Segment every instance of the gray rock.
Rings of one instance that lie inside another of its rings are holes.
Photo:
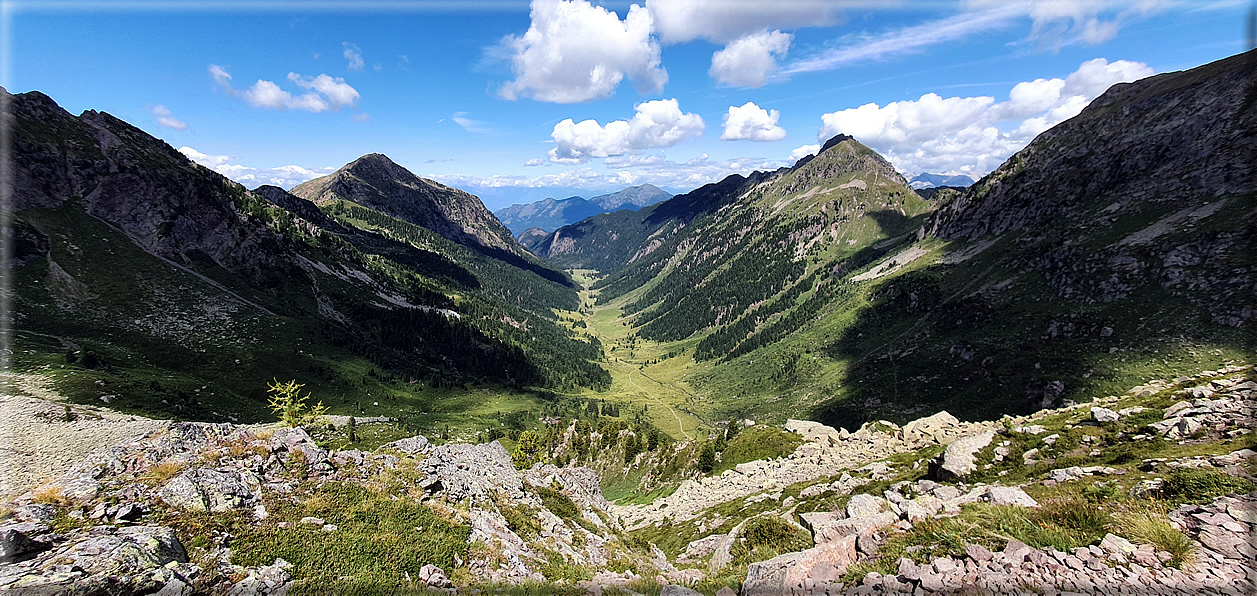
[[[428,439],[420,434],[415,436],[402,439],[381,446],[380,449],[392,449],[402,453],[411,454],[420,454],[428,452],[432,447]]]
[[[911,441],[926,440],[941,443],[948,441],[953,433],[957,431],[960,424],[958,419],[945,411],[940,411],[934,415],[909,422],[903,426],[903,433],[905,440]]]
[[[1013,505],[1025,507],[1038,507],[1037,501],[1027,494],[1020,487],[1007,487],[995,485],[997,486],[990,486],[987,490],[987,495],[992,505]]]
[[[208,512],[223,512],[243,507],[250,507],[260,501],[260,497],[257,493],[261,483],[258,478],[247,472],[232,471],[226,472],[205,468],[195,468],[186,471],[170,481],[158,491],[158,496],[169,505],[189,511]]]
[[[993,429],[980,434],[961,438],[953,441],[937,459],[931,462],[930,467],[931,476],[936,480],[951,480],[963,477],[976,470],[976,457],[977,452],[989,445],[994,438],[996,433]]]
[[[1094,407],[1090,408],[1092,420],[1098,423],[1108,423],[1118,421],[1120,417],[1118,413],[1110,409],[1099,407]]]
[[[993,555],[989,550],[982,546],[977,544],[968,544],[966,547],[966,555],[978,563],[984,563],[992,559]]]
[[[846,508],[847,518],[855,518],[868,517],[882,512],[885,508],[886,500],[867,494],[857,494],[851,496]]]
[[[856,560],[855,537],[849,536],[840,540],[832,541],[804,551],[784,554],[764,562],[751,563],[748,567],[747,575],[742,588],[742,596],[758,595],[773,596],[791,593],[792,587],[802,584],[812,576],[814,569],[827,577],[841,576]]]
[[[504,494],[512,498],[523,497],[522,475],[515,469],[511,456],[500,443],[494,441],[486,444],[474,445],[448,443],[434,448],[417,467],[427,477],[418,484],[427,491],[442,494],[451,501],[470,499],[477,501],[491,500],[495,494]]]

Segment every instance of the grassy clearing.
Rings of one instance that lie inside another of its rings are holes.
[[[711,475],[717,475],[726,470],[733,469],[737,464],[760,460],[772,459],[789,455],[803,442],[799,435],[773,427],[765,426],[755,426],[740,431],[728,441],[727,446],[721,454],[721,459],[712,470]]]
[[[385,493],[346,483],[327,483],[312,489],[301,505],[283,501],[273,501],[267,504],[270,515],[263,523],[244,523],[233,529],[233,563],[249,566],[271,564],[277,556],[294,564],[293,572],[298,580],[293,590],[297,594],[341,593],[350,594],[371,594],[388,593],[405,584],[405,573],[415,576],[423,565],[431,563],[447,570],[455,568],[455,557],[466,559],[470,529],[442,518],[426,506],[407,498],[395,500]],[[339,528],[329,532],[317,526],[299,524],[299,519],[313,515]],[[279,528],[279,521],[289,522],[293,527]]]

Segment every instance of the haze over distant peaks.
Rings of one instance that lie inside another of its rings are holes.
[[[531,203],[512,205],[494,212],[495,216],[517,236],[532,228],[537,228],[548,232],[598,214],[625,209],[636,210],[671,198],[671,194],[651,184],[644,184],[588,199],[578,196],[561,199],[548,198]]]
[[[926,173],[920,173],[909,178],[909,186],[914,189],[920,189],[945,186],[950,187],[967,187],[973,184],[976,180],[972,177],[966,174],[960,173],[948,174]]]

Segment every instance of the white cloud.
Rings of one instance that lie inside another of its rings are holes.
[[[308,168],[296,165],[288,165],[271,168],[257,168],[235,163],[238,158],[226,155],[212,155],[201,152],[189,146],[182,146],[179,151],[191,160],[250,188],[266,184],[274,185],[289,189],[298,184],[334,172],[334,167]]]
[[[705,128],[702,118],[694,113],[682,113],[676,99],[646,101],[635,106],[636,114],[629,120],[619,120],[608,123],[604,126],[591,119],[577,123],[569,118],[556,124],[552,132],[552,138],[556,145],[548,154],[550,161],[557,163],[582,163],[591,158],[604,158],[635,153],[644,149],[674,146],[687,138],[700,136]]]
[[[360,122],[364,122],[370,119],[370,115],[365,112],[361,112],[355,114],[350,117],[352,121]]]
[[[793,39],[793,35],[776,31],[763,31],[739,38],[721,50],[713,54],[709,75],[720,83],[732,86],[752,88],[763,86],[767,78],[778,69],[777,59],[785,57]]]
[[[612,11],[591,5],[587,0],[533,0],[531,7],[531,26],[522,36],[508,35],[502,41],[499,49],[510,55],[515,78],[498,89],[502,97],[512,100],[522,97],[553,103],[577,103],[611,96],[626,76],[641,93],[661,91],[667,80],[667,72],[660,66],[660,45],[651,37],[652,21],[650,13],[640,6],[632,5],[623,21]]]
[[[777,110],[767,111],[750,101],[740,107],[731,105],[723,119],[724,129],[721,136],[722,140],[777,141],[786,137],[786,131],[777,124],[780,115]]]
[[[1066,78],[1039,79],[1014,85],[1007,101],[997,102],[990,96],[944,98],[930,92],[917,100],[893,102],[883,106],[872,103],[823,115],[819,138],[823,140],[840,133],[848,134],[886,156],[902,172],[961,172],[977,178],[991,171],[1045,130],[1077,114],[1111,85],[1148,76],[1154,72],[1145,64],[1126,61],[1109,62],[1101,57],[1084,63]]]
[[[451,120],[467,131],[474,134],[492,134],[493,132],[491,123],[479,120],[472,119],[467,117],[468,112],[456,112],[451,116]]]
[[[655,29],[662,42],[667,44],[682,43],[702,38],[717,43],[726,43],[750,34],[771,29],[830,26],[838,22],[842,3],[832,0],[775,0],[768,2],[741,0],[647,0],[646,5],[654,19]]]
[[[339,77],[334,78],[323,73],[313,78],[303,77],[295,73],[289,73],[287,78],[300,87],[313,90],[319,94],[330,103],[331,109],[338,110],[344,107],[353,107],[360,97],[359,92]]]
[[[602,191],[647,183],[670,188],[692,188],[719,181],[732,174],[746,175],[757,170],[770,170],[783,166],[782,162],[757,158],[739,158],[727,160],[711,161],[705,154],[683,162],[677,162],[651,156],[627,160],[638,162],[622,166],[634,168],[601,173],[589,167],[532,177],[524,176],[495,176],[487,177],[433,174],[426,176],[448,185],[477,193],[476,189],[512,187],[517,188],[541,188],[550,187],[573,188]]]
[[[347,67],[349,70],[360,71],[364,69],[364,60],[360,48],[355,44],[348,42],[343,42],[343,46],[344,50],[343,55],[347,62]]]
[[[797,60],[782,71],[786,74],[827,71],[851,64],[860,64],[904,55],[920,53],[933,46],[944,44],[979,33],[1008,26],[1018,17],[1025,13],[1016,5],[1000,5],[991,9],[964,13],[933,22],[903,28],[875,35],[851,35],[842,44],[812,56]]]
[[[801,159],[810,155],[814,155],[818,153],[820,149],[820,144],[813,144],[811,145],[803,145],[793,150],[789,156],[788,160],[792,163],[796,162]]]
[[[188,125],[174,116],[170,109],[163,105],[159,104],[146,109],[156,118],[156,120],[159,126],[179,130],[186,130]]]
[[[1141,0],[1135,3],[1128,0],[1040,0],[1031,2],[1028,13],[1033,22],[1030,38],[1040,43],[1058,48],[1062,45],[1078,43],[1093,45],[1105,42],[1115,37],[1121,27],[1133,19],[1146,16],[1162,9],[1169,4],[1169,0]],[[978,0],[983,3],[1000,0]]]
[[[208,69],[216,83],[229,94],[240,98],[253,107],[281,110],[293,109],[314,112],[336,111],[346,107],[354,107],[360,97],[359,92],[339,77],[334,78],[324,74],[311,78],[290,72],[286,78],[299,87],[309,89],[309,92],[296,96],[271,81],[260,79],[252,86],[242,91],[234,88],[231,84],[232,76],[223,67],[211,64]]]
[[[990,31],[1009,28],[1029,20],[1031,24],[1028,40],[1042,46],[1058,48],[1064,45],[1079,43],[1095,45],[1113,38],[1126,23],[1152,14],[1169,5],[1170,0],[1016,0],[967,0],[961,13],[935,21],[872,34],[868,33],[847,35],[835,41],[832,47],[816,54],[799,58],[782,69],[784,75],[831,70],[845,66],[922,53],[931,48]]]

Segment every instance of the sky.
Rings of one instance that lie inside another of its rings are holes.
[[[983,176],[1052,125],[1075,115],[1112,84],[1202,65],[1250,49],[1255,0],[960,0],[956,1],[830,0],[640,0],[636,3],[580,0],[151,1],[1,1],[3,55],[0,83],[10,92],[42,91],[74,115],[89,109],[111,113],[162,139],[192,159],[252,188],[269,183],[287,188],[333,171],[365,153],[382,153],[415,173],[479,195],[490,210],[551,196],[595,195],[646,182],[682,193],[732,174],[789,166],[837,133],[848,134],[881,153],[907,176],[925,172]]]

